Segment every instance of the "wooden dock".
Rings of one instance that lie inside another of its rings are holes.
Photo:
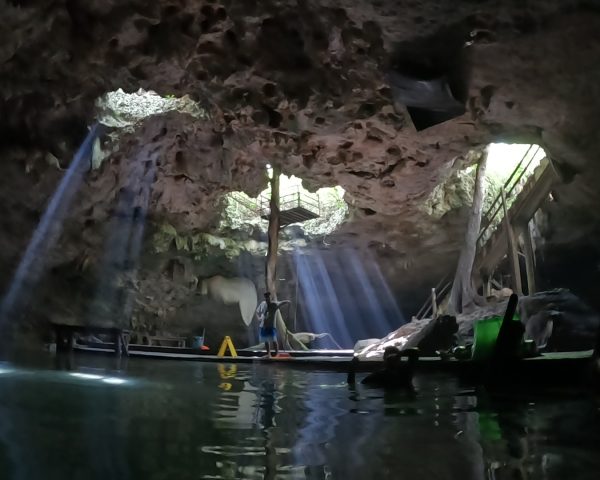
[[[111,347],[109,351],[119,356],[123,354],[127,355],[128,351],[128,345],[129,331],[121,328],[115,327],[93,326],[58,324],[53,323],[51,326],[54,332],[56,341],[56,349],[58,353],[69,353],[73,351],[75,346],[75,334],[86,335],[108,335],[112,340]]]

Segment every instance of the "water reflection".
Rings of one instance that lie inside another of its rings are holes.
[[[346,479],[358,478],[497,479],[525,479],[596,478],[599,465],[600,420],[598,398],[572,395],[549,398],[520,395],[494,396],[460,385],[448,377],[417,377],[414,390],[388,392],[344,384],[344,375],[319,372],[302,372],[262,365],[244,366],[130,360],[125,370],[114,371],[114,359],[95,360],[87,365],[80,359],[67,370],[23,369],[4,363],[0,367],[0,478],[15,479],[190,479]],[[124,382],[104,382],[114,378]]]

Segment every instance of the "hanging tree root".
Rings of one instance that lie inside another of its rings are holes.
[[[289,330],[286,325],[280,312],[277,311],[275,319],[277,329],[280,333],[280,337],[282,341],[283,347],[286,349],[293,349],[308,350],[308,347],[297,338],[294,333]]]

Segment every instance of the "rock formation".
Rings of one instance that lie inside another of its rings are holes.
[[[596,344],[600,333],[600,316],[571,292],[562,289],[548,292],[541,292],[531,296],[523,297],[519,303],[519,310],[522,322],[525,327],[525,333],[526,337],[535,341],[537,347],[549,351],[559,351],[592,350]]]
[[[196,276],[239,276],[234,262],[204,236],[216,234],[221,195],[236,190],[256,196],[266,185],[265,165],[277,157],[285,173],[300,176],[311,187],[342,185],[351,211],[349,220],[337,233],[314,242],[321,248],[354,247],[373,255],[408,315],[419,305],[414,293],[422,290],[423,297],[455,264],[465,228],[466,209],[459,206],[437,216],[427,206],[434,189],[450,177],[469,151],[498,140],[541,144],[566,182],[555,189],[554,201],[544,207],[549,219],[543,252],[551,262],[554,282],[571,282],[556,275],[564,266],[555,256],[569,244],[588,249],[592,261],[584,262],[589,279],[599,277],[593,266],[600,258],[596,238],[600,229],[599,190],[597,126],[599,115],[597,87],[600,83],[600,11],[591,1],[532,0],[526,4],[497,1],[315,1],[311,2],[235,0],[228,2],[196,0],[142,2],[138,0],[105,1],[31,2],[13,0],[0,10],[0,135],[0,192],[3,211],[0,238],[0,286],[6,287],[35,226],[72,155],[96,117],[96,100],[109,91],[153,90],[164,97],[191,97],[206,114],[201,118],[177,111],[156,115],[100,139],[108,154],[89,174],[58,243],[48,258],[48,269],[31,317],[81,317],[96,281],[108,225],[129,164],[157,154],[157,170],[150,201],[147,229],[134,290],[142,323],[167,323],[196,302],[189,289],[164,273],[171,260],[192,261]],[[406,107],[394,98],[389,75],[393,73],[445,72],[453,79],[468,78],[457,87],[465,101],[466,113],[417,133]],[[166,228],[173,234],[161,250],[152,240]]]
[[[257,294],[255,285],[251,280],[244,278],[225,278],[221,276],[215,276],[208,279],[202,280],[200,289],[203,295],[208,295],[211,299],[222,302],[225,304],[234,304],[239,306],[242,321],[246,326],[250,325],[257,307]]]

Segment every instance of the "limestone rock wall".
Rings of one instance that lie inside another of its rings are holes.
[[[598,232],[597,183],[600,65],[600,15],[594,2],[533,0],[524,4],[497,0],[473,1],[289,1],[99,1],[74,0],[67,2],[10,2],[0,10],[0,60],[0,203],[3,209],[0,239],[0,284],[5,288],[28,239],[72,154],[95,118],[94,101],[108,91],[148,89],[165,96],[189,96],[208,112],[205,120],[174,112],[149,118],[120,140],[118,148],[89,177],[48,265],[48,296],[64,307],[84,300],[103,249],[103,239],[123,178],[123,165],[154,153],[159,157],[150,206],[147,239],[163,223],[171,224],[182,236],[215,232],[219,195],[232,189],[254,194],[265,186],[264,166],[279,161],[285,173],[298,176],[315,186],[342,185],[352,213],[349,222],[322,243],[328,247],[346,246],[366,250],[377,259],[392,288],[409,306],[418,290],[426,291],[455,264],[466,219],[459,208],[437,216],[423,207],[455,158],[492,141],[516,141],[541,144],[568,183],[557,189],[557,201],[551,213],[553,225],[568,226],[547,239],[558,246],[567,238],[589,244],[589,232]],[[417,133],[404,106],[394,102],[388,72],[419,64],[422,71],[463,70],[469,81],[459,86],[467,108],[465,115]],[[162,258],[145,242],[141,262],[151,270],[139,273],[139,282],[159,276]],[[161,292],[164,309],[174,308],[176,302]],[[81,287],[80,291],[56,287],[71,282]]]

